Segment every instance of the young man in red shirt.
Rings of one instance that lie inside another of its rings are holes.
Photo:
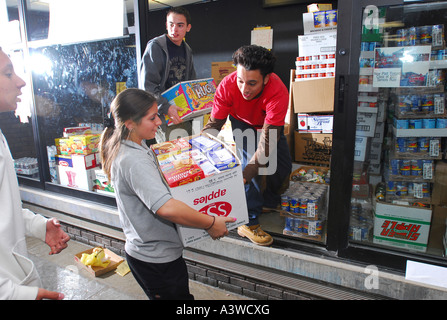
[[[267,246],[273,242],[272,237],[260,228],[258,217],[263,207],[276,208],[280,202],[279,190],[291,171],[292,165],[291,157],[284,131],[285,118],[288,108],[289,95],[287,89],[281,80],[273,71],[276,59],[270,51],[260,46],[251,45],[239,48],[233,55],[233,61],[237,70],[223,79],[219,85],[216,92],[210,119],[203,130],[216,136],[229,116],[238,154],[242,163],[249,218],[249,223],[238,228],[238,234],[249,239],[256,244]],[[266,176],[265,191],[262,182],[262,176]]]

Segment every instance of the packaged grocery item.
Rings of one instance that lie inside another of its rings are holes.
[[[219,141],[211,139],[205,136],[201,135],[200,135],[190,139],[190,143],[193,148],[196,148],[203,152],[206,152],[213,149],[218,149],[222,148],[222,144]]]
[[[82,135],[91,134],[92,132],[91,127],[87,126],[81,126],[77,127],[70,127],[64,128],[63,135],[65,137],[69,137],[75,135]]]
[[[206,79],[194,80],[182,82],[174,86],[162,93],[162,96],[166,98],[171,105],[176,105],[184,110],[178,113],[181,119],[185,119],[203,114],[210,111],[213,105],[214,95],[216,90],[216,86],[213,78],[208,78]],[[169,126],[173,122],[167,115],[165,119]]]
[[[232,153],[228,150],[223,148],[221,149],[214,149],[210,150],[206,153],[208,158],[215,167],[220,171],[225,170],[232,168],[237,165],[236,164],[236,160]]]
[[[183,138],[180,138],[175,140],[163,142],[158,144],[151,145],[151,148],[156,155],[159,161],[162,160],[166,159],[172,156],[173,155],[179,154],[183,151],[192,149],[190,144],[189,144],[188,140]]]
[[[174,160],[167,164],[160,166],[160,168],[167,182],[170,187],[174,187],[190,183],[205,178],[205,175],[203,171],[200,166],[198,166],[192,158],[188,158],[190,159]]]
[[[100,139],[100,135],[98,134],[90,135],[75,135],[70,137],[71,141],[71,145],[72,153],[86,155],[98,152],[98,147]]]
[[[69,155],[73,153],[71,146],[71,139],[67,137],[68,138],[57,138],[55,139],[55,143],[57,151],[58,154],[65,155]]]

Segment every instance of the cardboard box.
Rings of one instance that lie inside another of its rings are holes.
[[[71,141],[72,143],[71,148],[73,153],[86,155],[98,152],[98,146],[100,139],[101,134],[92,134],[88,135],[76,135],[71,137]]]
[[[300,113],[297,115],[298,127],[298,131],[301,132],[308,132],[308,114],[304,113]]]
[[[101,169],[95,169],[94,172],[93,190],[99,193],[110,195],[114,195],[114,189],[113,185],[109,180],[107,176],[103,170]]]
[[[84,265],[81,261],[82,255],[83,253],[90,254],[92,253],[94,248],[92,248],[75,254],[74,258],[77,263],[85,270],[97,277],[114,270],[125,260],[111,251],[105,248],[104,251],[106,256],[110,257],[110,262],[107,267],[89,266]]]
[[[227,224],[228,231],[248,223],[248,214],[241,166],[240,161],[237,157],[226,144],[222,143],[222,147],[231,152],[236,160],[236,166],[193,182],[170,188],[171,193],[174,198],[183,202],[196,210],[208,215],[215,216],[228,216],[238,218],[235,222]],[[184,246],[189,246],[199,241],[209,238],[209,234],[205,230],[201,229],[177,225],[177,230]],[[205,136],[213,140],[218,141],[214,137],[206,134]]]
[[[337,30],[337,26],[336,25],[328,26],[316,27],[314,18],[315,20],[314,14],[320,12],[327,11],[325,10],[319,10],[315,12],[313,12],[303,13],[302,18],[303,16],[303,23],[304,35],[306,35],[323,32],[333,32]]]
[[[61,185],[73,188],[83,189],[92,192],[95,178],[95,169],[99,163],[98,159],[100,154],[82,155],[74,154],[70,156],[66,156],[56,155],[56,159],[58,175],[58,181]]]
[[[432,213],[432,209],[396,205],[380,202],[376,202],[375,208],[374,229],[374,235],[373,242],[377,244],[422,252],[425,252],[427,248]]]
[[[368,137],[374,137],[375,135],[377,113],[371,113],[359,112],[357,113],[356,134],[357,136]]]
[[[307,129],[308,132],[319,133],[332,133],[333,131],[333,115],[308,115],[307,119],[308,131]]]
[[[295,161],[308,163],[325,164],[330,164],[330,160],[332,148],[332,134],[314,133],[300,133],[297,131],[295,131]]]
[[[236,71],[236,67],[233,65],[233,61],[225,61],[223,62],[212,62],[211,65],[211,77],[215,79],[214,80],[217,86],[222,81],[224,77],[230,74],[235,71]]]
[[[216,85],[213,78],[208,78],[206,79],[194,80],[182,82],[163,92],[162,96],[166,98],[171,105],[176,105],[184,110],[179,113],[180,117],[185,120],[197,116],[202,115],[205,113],[210,112],[213,105],[214,96],[216,89]],[[172,122],[167,115],[165,119],[169,126]]]
[[[368,138],[366,137],[357,136],[356,135],[355,140],[354,161],[360,161],[362,162],[366,160],[366,155],[369,154],[370,148],[370,142]]]
[[[298,36],[298,56],[309,56],[327,54],[336,53],[336,44],[337,32],[323,32],[325,33],[320,33],[308,35],[302,35]]]
[[[334,98],[335,78],[327,78],[325,79],[319,79],[293,82],[292,86],[293,94],[293,100],[295,113],[306,113],[329,112],[333,112],[334,108]]]
[[[314,3],[307,6],[307,9],[309,13],[311,12],[324,11],[328,10],[332,10],[332,4],[324,4],[318,3]]]
[[[78,168],[91,169],[99,166],[100,161],[99,160],[100,156],[99,153],[95,153],[87,155],[80,155],[76,154],[70,155],[55,155],[55,159],[56,165],[66,167],[72,167]]]

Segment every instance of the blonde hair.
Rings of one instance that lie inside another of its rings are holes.
[[[111,179],[111,166],[119,151],[121,145],[121,141],[125,140],[129,137],[130,133],[125,124],[126,120],[131,120],[138,124],[151,107],[153,106],[157,99],[150,93],[140,89],[133,88],[129,88],[118,94],[111,103],[110,112],[110,118],[111,120],[102,133],[99,146],[103,170],[107,175],[110,181]]]

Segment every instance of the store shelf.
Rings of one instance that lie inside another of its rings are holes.
[[[447,128],[425,129],[397,129],[393,126],[393,132],[395,137],[447,137]]]

